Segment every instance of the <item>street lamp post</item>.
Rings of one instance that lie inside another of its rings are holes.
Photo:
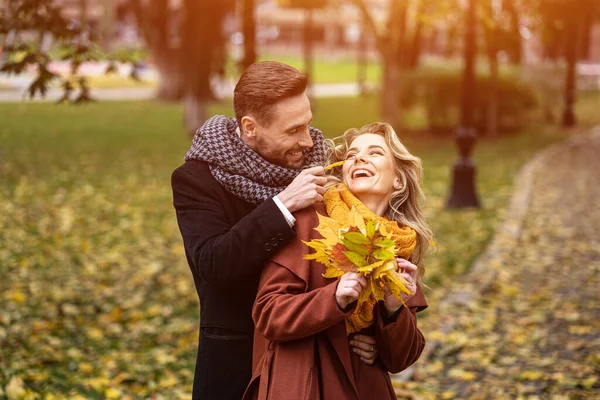
[[[456,139],[460,157],[455,163],[453,169],[453,180],[450,197],[447,202],[447,208],[456,209],[470,207],[479,207],[479,202],[475,187],[475,176],[476,168],[471,158],[471,154],[477,134],[476,128],[474,127],[472,111],[474,102],[475,86],[476,31],[476,0],[468,0],[466,13],[464,59],[465,65],[462,86],[461,113],[460,125],[456,133]]]
[[[565,100],[562,125],[565,127],[572,127],[576,125],[576,118],[574,109],[574,105],[576,100],[576,76],[577,54],[577,49],[579,42],[577,24],[573,17],[568,20],[567,34],[570,39],[566,51],[567,72],[565,86]]]

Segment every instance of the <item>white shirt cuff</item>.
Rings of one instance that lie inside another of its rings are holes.
[[[296,221],[295,217],[294,217],[281,201],[279,200],[277,196],[276,195],[273,199],[275,203],[278,207],[282,213],[284,217],[288,223],[290,227],[293,227]]]

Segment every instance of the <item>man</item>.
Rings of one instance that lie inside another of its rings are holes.
[[[305,77],[292,67],[276,62],[262,62],[251,65],[242,75],[234,91],[235,120],[220,115],[210,118],[195,135],[192,146],[185,157],[185,163],[174,171],[172,178],[174,204],[188,262],[191,269],[201,304],[200,337],[194,380],[193,399],[240,399],[251,377],[253,326],[251,312],[263,264],[295,235],[293,212],[322,200],[325,181],[323,164],[326,156],[327,145],[320,131],[309,126],[312,116],[309,100],[305,93],[307,82]],[[369,339],[357,348],[367,360],[373,353]]]

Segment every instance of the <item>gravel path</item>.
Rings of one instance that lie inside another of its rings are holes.
[[[489,271],[496,271],[495,280],[480,298],[442,310],[444,320],[452,319],[456,325],[447,333],[442,329],[427,330],[437,315],[431,315],[423,324],[428,339],[438,344],[426,360],[421,360],[411,382],[397,384],[398,388],[426,399],[600,399],[600,130],[563,146],[536,167],[529,206],[520,236],[509,255],[501,263],[489,265]],[[474,291],[478,286],[477,275],[472,275],[469,284]]]

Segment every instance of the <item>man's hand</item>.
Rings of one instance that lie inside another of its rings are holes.
[[[335,298],[339,308],[343,310],[351,303],[357,300],[361,292],[367,284],[367,281],[365,277],[354,272],[348,272],[341,276],[335,294]]]
[[[350,345],[353,352],[358,355],[363,362],[368,365],[372,365],[377,357],[377,353],[376,342],[375,337],[371,336],[356,334],[350,341]]]
[[[318,166],[305,169],[298,175],[286,189],[277,195],[278,198],[291,213],[302,209],[322,200],[325,192],[324,186],[328,180],[324,176],[325,172],[323,166]]]

